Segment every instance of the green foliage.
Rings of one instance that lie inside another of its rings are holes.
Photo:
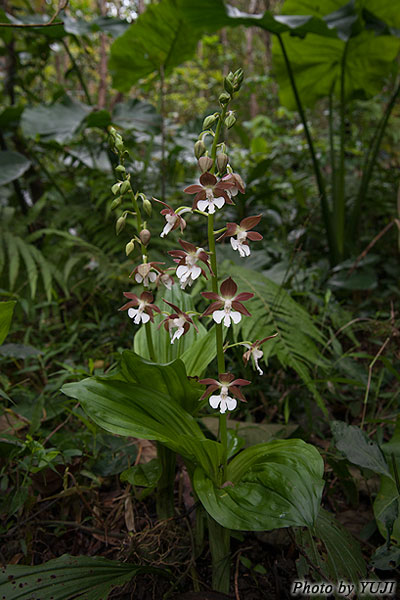
[[[9,600],[53,600],[66,600],[70,598],[89,600],[100,600],[106,598],[115,586],[120,586],[128,582],[136,575],[143,573],[151,573],[155,575],[168,576],[167,571],[157,568],[117,562],[100,557],[72,556],[65,555],[38,566],[10,565],[2,569],[0,576],[0,593]]]
[[[318,513],[324,483],[322,479],[323,471],[323,462],[317,450],[301,440],[280,440],[250,447],[243,451],[229,463],[226,476],[228,481],[222,486],[218,486],[199,466],[195,472],[193,482],[195,491],[209,514],[224,527],[233,530],[249,530],[258,531],[298,525],[312,526]]]
[[[31,163],[27,158],[18,152],[8,151],[0,151],[0,186],[7,184],[22,176],[30,167]]]
[[[10,328],[12,319],[13,312],[16,301],[9,301],[7,302],[1,302],[0,305],[0,346],[4,341]]]
[[[150,5],[142,16],[119,38],[112,45],[109,67],[113,77],[113,86],[126,93],[139,80],[161,70],[167,75],[173,68],[193,56],[199,37],[190,27],[177,9],[177,0],[163,0],[160,4]]]

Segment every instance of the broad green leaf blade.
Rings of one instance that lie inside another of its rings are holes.
[[[9,600],[69,600],[73,598],[85,600],[101,600],[107,598],[112,588],[127,583],[134,576],[141,573],[151,573],[155,575],[168,576],[168,573],[164,570],[152,567],[147,567],[113,561],[100,557],[72,556],[65,555],[42,564],[36,566],[10,565],[2,569],[0,573],[0,596]]]
[[[312,526],[318,514],[324,482],[322,478],[323,472],[323,461],[316,449],[301,440],[280,440],[247,448],[233,459],[227,468],[226,483],[224,487],[216,487],[201,468],[197,468],[194,474],[194,488],[207,512],[224,527],[235,530],[250,530],[257,531],[297,525]]]
[[[39,135],[48,140],[55,140],[61,143],[72,138],[76,130],[91,110],[90,107],[76,101],[72,101],[68,96],[63,101],[49,106],[41,105],[34,107],[26,107],[21,118],[21,126],[23,134],[27,137],[34,138]]]
[[[295,370],[313,394],[321,410],[326,414],[326,410],[323,400],[319,394],[311,375],[311,367],[316,365],[324,367],[325,362],[316,344],[323,342],[323,337],[315,326],[307,312],[296,302],[279,286],[258,272],[238,266],[230,266],[229,273],[238,285],[241,292],[253,292],[254,298],[245,304],[253,317],[243,317],[238,326],[242,339],[253,342],[278,332],[277,337],[266,342],[262,347],[265,362],[271,356],[277,356],[283,367],[290,367]]]
[[[163,69],[164,73],[168,73],[176,66],[191,58],[193,55],[200,36],[190,27],[178,9],[176,0],[163,0],[158,4],[149,5],[146,10],[128,30],[112,44],[109,65],[114,87],[123,92],[128,92],[133,85],[139,80]]]
[[[351,426],[341,421],[334,421],[331,426],[336,446],[346,457],[352,463],[371,470],[379,474],[390,476],[390,471],[384,456],[379,446],[372,440],[359,428],[355,426]]]
[[[202,394],[202,387],[190,383],[187,376],[183,362],[179,359],[169,364],[164,364],[154,363],[144,359],[131,351],[123,351],[122,358],[120,367],[122,376],[129,382],[135,382],[146,387],[151,385],[152,389],[159,391],[170,396],[189,413],[193,413],[198,406],[199,399]]]
[[[335,582],[343,580],[356,584],[367,576],[367,569],[359,543],[352,536],[336,519],[333,515],[321,508],[314,527],[310,529],[296,531],[296,541],[306,554],[312,564],[317,565],[328,581]]]
[[[13,312],[16,301],[8,301],[6,302],[0,302],[0,345],[2,344],[6,337],[10,328],[12,319]]]
[[[122,482],[128,481],[131,485],[145,487],[155,487],[161,475],[161,462],[157,459],[153,459],[147,463],[135,465],[123,471],[120,476]]]
[[[161,122],[161,117],[157,113],[153,105],[142,102],[136,99],[131,99],[125,102],[117,103],[114,108],[112,115],[112,122],[118,126],[125,130],[132,130],[149,133],[155,133],[160,130]]]
[[[9,183],[23,175],[31,165],[31,162],[24,156],[18,152],[10,151],[0,151],[0,185],[4,185]]]
[[[245,447],[252,446],[256,444],[269,442],[275,439],[280,439],[289,437],[295,432],[298,427],[296,424],[284,425],[268,423],[259,423],[243,422],[230,418],[227,423],[228,431],[232,431],[245,441]],[[215,417],[210,416],[201,418],[201,421],[217,439],[219,428],[219,420],[218,416]]]

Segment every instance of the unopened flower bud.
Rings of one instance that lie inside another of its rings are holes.
[[[115,183],[111,188],[112,193],[115,195],[119,194],[120,192],[121,183],[119,182],[117,183]]]
[[[119,207],[123,199],[122,196],[118,196],[120,197],[115,198],[111,204],[111,210],[114,210]]]
[[[124,228],[125,227],[127,214],[125,212],[125,214],[119,217],[116,222],[116,234],[119,235],[119,234]]]
[[[202,157],[205,153],[206,151],[206,147],[203,141],[204,140],[198,140],[195,144],[194,149],[194,153],[196,158],[198,159]]]
[[[228,156],[225,153],[221,152],[217,155],[216,161],[219,174],[223,174],[226,170],[229,160]]]
[[[126,244],[125,250],[126,256],[130,256],[128,255],[134,250],[135,244],[135,240],[132,239],[131,241]]]
[[[152,206],[150,201],[146,198],[144,198],[143,201],[143,208],[146,214],[150,217],[152,213]]]
[[[116,173],[121,174],[121,175],[126,173],[126,169],[125,169],[124,165],[118,165],[115,169]]]
[[[120,154],[122,154],[125,150],[125,149],[121,136],[117,136],[115,139],[115,147]]]
[[[198,164],[201,171],[203,173],[210,170],[212,168],[213,164],[213,160],[209,157],[203,156],[198,160]]]
[[[231,98],[230,94],[226,92],[222,92],[219,97],[219,101],[221,105],[225,105],[228,104],[231,99]]]
[[[235,92],[239,91],[243,81],[244,75],[243,69],[239,68],[234,74],[232,83]]]
[[[131,186],[129,181],[127,180],[126,180],[121,184],[120,189],[121,196],[122,195],[126,193],[131,190]]]
[[[225,121],[225,125],[228,129],[232,127],[236,122],[236,118],[233,113],[231,113],[226,117]]]
[[[233,95],[234,91],[234,87],[231,81],[228,77],[225,77],[224,82],[224,87],[226,92],[231,96]]]
[[[217,117],[214,115],[210,115],[206,117],[203,122],[203,130],[209,129],[215,122]]]
[[[139,237],[143,245],[146,246],[149,242],[151,238],[151,233],[148,229],[144,229],[139,233]]]

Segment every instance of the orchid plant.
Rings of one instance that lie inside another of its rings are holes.
[[[317,450],[299,439],[276,440],[243,449],[240,438],[228,426],[228,415],[246,401],[242,388],[252,384],[226,369],[225,358],[230,348],[239,344],[245,348],[243,359],[245,364],[252,363],[256,376],[264,375],[258,361],[263,357],[262,346],[277,334],[268,333],[263,339],[230,342],[228,334],[242,319],[250,319],[252,291],[240,290],[232,277],[220,278],[215,245],[229,238],[232,248],[245,260],[251,253],[251,244],[263,238],[255,229],[263,215],[248,216],[238,224],[224,221],[224,207],[235,204],[245,192],[245,183],[231,166],[222,137],[224,127],[229,128],[235,124],[236,116],[228,107],[243,83],[243,73],[240,69],[224,78],[224,91],[219,96],[219,110],[206,118],[194,150],[200,172],[199,183],[191,183],[183,192],[194,196],[191,206],[172,207],[156,198],[151,202],[142,192],[134,191],[124,164],[127,153],[120,133],[110,128],[111,147],[120,159],[116,171],[118,181],[111,187],[114,194],[113,209],[130,204],[116,220],[116,230],[119,235],[134,216],[136,232],[126,245],[126,255],[135,254],[135,264],[130,276],[134,291],[124,292],[127,301],[119,310],[126,311],[137,331],[134,338],[134,351],[123,351],[118,373],[105,377],[94,377],[62,387],[65,393],[79,400],[90,417],[103,428],[116,434],[156,440],[162,470],[158,484],[157,505],[160,517],[172,516],[174,509],[175,454],[179,453],[185,462],[192,484],[194,495],[207,515],[210,547],[213,565],[213,588],[228,593],[230,585],[230,530],[263,530],[292,526],[313,526],[318,512],[323,485],[323,462]],[[179,247],[168,252],[175,266],[150,260],[149,249],[152,235],[147,222],[156,203],[161,203],[165,223],[158,237],[174,236]],[[205,434],[198,422],[207,407],[218,414],[220,429],[216,440]],[[190,219],[207,226],[208,248],[199,247],[190,241],[189,226]],[[189,292],[194,283],[203,280],[210,288],[197,297],[210,302],[202,312],[195,310],[196,300]],[[215,228],[216,219],[222,220],[221,227]]]

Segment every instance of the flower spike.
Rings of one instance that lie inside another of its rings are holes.
[[[235,324],[239,323],[243,314],[247,316],[252,316],[241,302],[251,299],[254,295],[253,293],[243,292],[236,295],[237,289],[236,283],[231,278],[227,278],[220,286],[220,295],[214,292],[202,292],[202,295],[206,298],[214,301],[204,312],[202,316],[207,316],[212,315],[215,322],[222,323],[228,328],[231,324],[231,320]]]

